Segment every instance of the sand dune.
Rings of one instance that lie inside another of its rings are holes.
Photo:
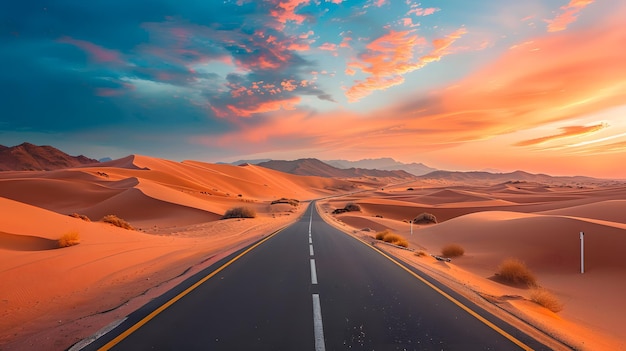
[[[584,334],[586,339],[624,336],[618,327],[626,324],[622,294],[626,289],[626,265],[621,259],[621,251],[626,245],[626,187],[620,184],[571,186],[537,183],[463,184],[421,180],[395,185],[383,184],[372,179],[343,180],[287,174],[254,165],[219,165],[193,161],[176,162],[132,154],[122,159],[78,168],[43,172],[0,172],[0,276],[4,286],[0,314],[0,343],[18,349],[28,347],[29,343],[53,339],[52,349],[64,349],[73,342],[94,332],[106,323],[98,322],[87,326],[76,321],[81,317],[108,318],[129,306],[147,291],[175,277],[200,262],[212,262],[222,255],[288,223],[301,213],[303,206],[295,208],[287,204],[270,205],[270,201],[283,197],[305,200],[350,192],[346,197],[325,200],[320,206],[329,213],[351,201],[360,204],[362,211],[335,216],[356,231],[367,227],[374,231],[391,229],[406,236],[413,247],[437,254],[443,245],[453,242],[461,244],[466,250],[466,256],[454,260],[450,270],[440,265],[432,267],[469,277],[473,285],[505,294],[508,288],[521,295],[527,292],[488,280],[502,259],[512,256],[524,260],[537,275],[541,285],[556,293],[568,306],[560,315],[572,325],[586,326],[587,334],[562,327],[572,335]],[[114,214],[128,221],[141,231],[129,231],[100,222],[87,222],[67,215],[73,213],[83,214],[96,221],[108,214]],[[258,212],[258,218],[218,220],[226,210],[236,206],[250,206]],[[409,237],[409,220],[423,212],[433,213],[440,224],[413,226],[414,234]],[[70,231],[79,232],[80,245],[59,249],[56,239]],[[586,232],[586,274],[581,277],[579,270],[579,231]],[[58,338],[59,327],[69,339]],[[116,311],[102,316],[97,312],[111,310]],[[373,232],[359,232],[370,238]]]
[[[223,255],[277,229],[295,219],[304,206],[270,205],[270,201],[285,197],[303,201],[355,189],[354,183],[328,178],[295,176],[256,166],[215,165],[192,161],[176,162],[131,154],[123,159],[77,168],[43,172],[0,172],[0,210],[3,214],[0,224],[0,280],[4,286],[0,306],[0,344],[13,349],[27,348],[30,344],[52,339],[56,342],[49,348],[61,350],[112,321],[117,306],[132,306],[127,301],[140,301],[146,291],[172,279],[201,262],[209,264]],[[219,220],[225,211],[235,206],[249,206],[256,210],[258,218]],[[115,214],[142,231],[130,231],[97,221],[107,214]],[[80,235],[80,245],[64,248],[58,248],[58,237],[73,230]],[[91,315],[106,319],[88,327],[81,325],[80,318]],[[89,222],[68,216],[71,212],[86,215],[95,222]],[[112,310],[106,318],[97,312]],[[62,328],[64,337],[60,337],[58,328]]]
[[[540,285],[555,294],[565,305],[565,309],[557,315],[533,304],[527,301],[512,302],[526,317],[549,330],[576,347],[584,350],[607,349],[626,349],[623,327],[626,323],[626,316],[622,313],[626,308],[622,295],[626,288],[626,260],[621,259],[626,243],[626,186],[608,182],[606,186],[596,184],[576,186],[562,186],[523,182],[482,185],[443,187],[439,184],[416,184],[414,190],[407,190],[408,185],[357,194],[341,199],[328,200],[319,205],[328,213],[350,201],[359,204],[362,210],[333,216],[343,228],[370,241],[375,233],[359,231],[365,227],[377,232],[388,228],[406,237],[412,248],[439,255],[446,244],[459,243],[465,250],[465,255],[445,264],[428,257],[421,259],[410,253],[396,252],[398,255],[483,293],[495,295],[521,295],[528,298],[530,290],[501,284],[492,280],[500,263],[507,258],[513,257],[524,261],[538,279]],[[413,225],[413,236],[407,221],[422,212],[428,212],[437,215],[439,224]],[[585,274],[580,274],[580,241],[579,234],[585,232]]]

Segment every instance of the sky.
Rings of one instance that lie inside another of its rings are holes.
[[[73,155],[119,158],[133,153],[181,161],[187,159],[212,162],[262,158],[289,159],[306,158],[357,160],[367,158],[390,157],[402,162],[421,162],[438,169],[513,171],[626,179],[626,33],[624,26],[626,3],[619,1],[581,0],[470,1],[352,0],[133,0],[47,1],[1,1],[0,7],[0,145],[11,146],[27,141],[39,145],[51,145]]]

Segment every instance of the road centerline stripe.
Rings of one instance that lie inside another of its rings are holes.
[[[310,259],[311,275],[311,283],[314,284],[318,284],[316,269],[315,259]]]
[[[309,245],[310,256],[314,256],[314,254],[313,245]]]
[[[321,305],[320,301],[319,294],[312,294],[313,308],[313,322],[314,326],[315,348],[316,351],[325,351],[325,343],[324,338],[322,318],[321,311]]]

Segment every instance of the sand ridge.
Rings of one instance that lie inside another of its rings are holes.
[[[624,329],[626,318],[622,311],[626,310],[623,294],[626,290],[626,262],[622,259],[626,241],[626,185],[616,183],[563,185],[517,182],[494,184],[473,183],[464,187],[455,181],[448,186],[442,183],[426,184],[422,182],[394,187],[324,201],[319,204],[320,208],[331,221],[347,232],[373,242],[374,232],[389,229],[407,238],[411,249],[441,256],[441,247],[451,243],[460,244],[465,250],[465,254],[449,263],[440,262],[429,256],[417,257],[413,252],[384,247],[408,262],[448,282],[455,282],[463,289],[470,288],[475,297],[477,292],[488,296],[518,296],[522,298],[503,301],[514,312],[577,349],[588,350],[609,349],[613,350],[626,349]],[[553,293],[564,305],[564,310],[556,314],[529,301],[531,289],[510,286],[494,280],[498,265],[509,256],[522,260],[536,276],[541,287]],[[424,212],[435,214],[440,223],[427,225],[413,225],[413,236],[409,220]],[[349,201],[361,206],[361,211],[330,215],[333,209],[343,207]],[[585,274],[580,274],[580,243],[579,234],[585,232]]]
[[[0,279],[3,287],[0,301],[0,348],[8,350],[31,348],[43,345],[52,350],[64,350],[73,343],[94,333],[103,326],[131,311],[128,306],[140,307],[151,294],[164,293],[163,289],[222,256],[254,241],[296,220],[306,205],[270,204],[274,200],[285,197],[306,201],[314,198],[353,191],[361,186],[345,180],[290,175],[256,166],[216,165],[192,161],[178,162],[137,155],[96,165],[52,171],[0,172]],[[227,209],[239,206],[250,207],[256,211],[257,218],[219,220]],[[126,230],[101,222],[101,218],[112,213],[127,221],[138,230]],[[58,248],[58,238],[69,232],[79,232],[80,244],[65,248]],[[86,215],[92,222],[70,217],[72,213]]]

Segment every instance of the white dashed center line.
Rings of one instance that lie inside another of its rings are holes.
[[[316,269],[315,260],[313,259],[310,260],[311,270],[311,280],[312,284],[316,285],[318,283]]]
[[[315,348],[316,351],[325,351],[325,345],[322,320],[320,299],[318,294],[312,294],[313,308],[313,318],[314,326]]]
[[[312,294],[313,308],[314,337],[315,349],[317,351],[325,351],[325,343],[323,331],[323,327],[321,311],[321,305],[320,301],[319,294]],[[315,256],[312,242],[312,232],[311,234],[312,220],[313,208],[311,208],[311,212],[308,232],[309,252],[311,257]],[[310,260],[311,274],[311,281],[312,285],[317,285],[318,283],[316,268],[315,259],[311,258]]]

